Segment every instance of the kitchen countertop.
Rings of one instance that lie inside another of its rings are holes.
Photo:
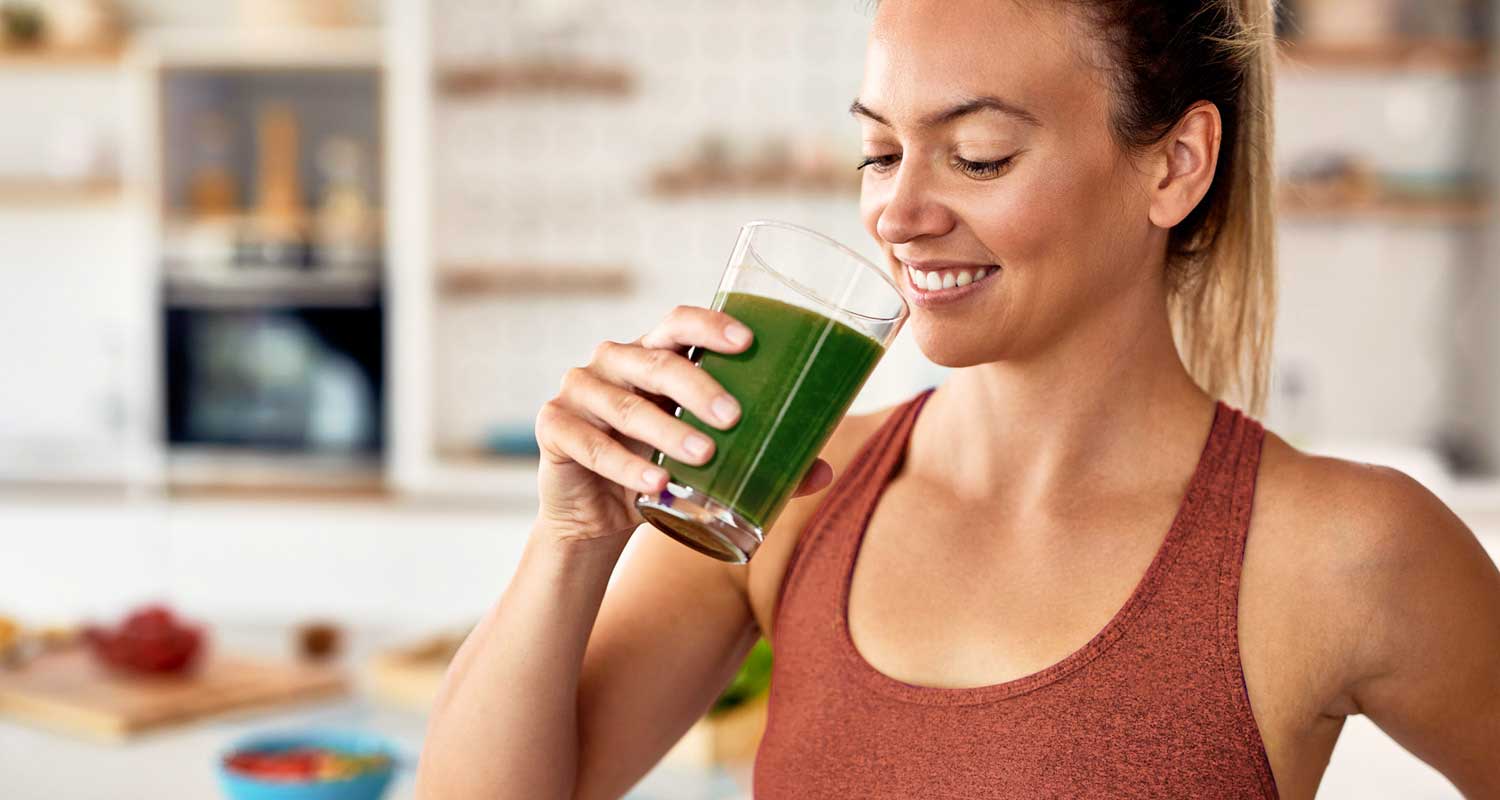
[[[149,733],[116,744],[88,741],[0,718],[0,795],[9,800],[206,800],[221,797],[214,765],[227,747],[246,736],[275,731],[326,728],[371,732],[390,739],[413,767],[421,748],[427,720],[424,714],[378,703],[365,690],[365,675],[357,668],[376,647],[388,644],[391,636],[368,633],[349,638],[349,664],[354,665],[357,689],[347,698],[211,718]],[[742,800],[750,797],[733,776],[721,769],[698,768],[663,761],[626,796],[626,800]],[[284,656],[290,636],[280,629],[214,626],[213,638],[236,652],[267,656]],[[411,768],[401,770],[384,800],[410,800],[416,796]]]

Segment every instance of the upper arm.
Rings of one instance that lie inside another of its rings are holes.
[[[1371,528],[1361,534],[1354,554],[1361,568],[1350,573],[1360,579],[1349,590],[1367,623],[1360,632],[1347,691],[1355,706],[1408,750],[1440,771],[1468,796],[1500,797],[1500,606],[1500,573],[1475,536],[1447,507],[1419,483],[1396,470],[1380,469],[1371,474],[1363,487],[1367,510],[1359,515]]]
[[[706,557],[644,524],[635,533],[629,550],[605,595],[586,650],[580,677],[578,700],[580,746],[576,798],[618,797],[639,780],[709,707],[735,673],[758,635],[746,598],[727,574],[737,566]]]
[[[633,536],[631,547],[605,597],[584,656],[579,689],[580,755],[577,798],[618,797],[644,775],[714,702],[762,633],[759,619],[770,622],[781,581],[803,528],[827,494],[829,488],[791,500],[747,565],[734,565],[706,557],[644,524]],[[843,418],[819,455],[831,464],[836,482],[861,445],[895,408]]]

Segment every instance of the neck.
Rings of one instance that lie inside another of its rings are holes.
[[[957,499],[1000,504],[1007,514],[1051,513],[1084,496],[1132,491],[1144,481],[1170,479],[1196,463],[1213,416],[1215,401],[1194,383],[1176,352],[1162,289],[1152,292],[1092,311],[1088,319],[1033,358],[1022,361],[1003,360],[954,370],[920,416],[909,446],[907,464],[911,474],[947,487]],[[1134,336],[1121,336],[1119,331],[1136,331]]]

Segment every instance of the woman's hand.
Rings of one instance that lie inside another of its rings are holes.
[[[717,429],[730,429],[739,420],[740,406],[714,378],[684,356],[690,346],[726,353],[738,353],[749,346],[753,333],[724,312],[686,305],[676,307],[652,330],[633,343],[601,342],[587,365],[566,371],[558,394],[543,405],[536,419],[536,434],[540,449],[538,526],[565,540],[592,540],[627,536],[643,521],[633,506],[636,493],[662,491],[668,474],[646,458],[654,447],[680,462],[697,465],[707,462],[713,455],[714,442],[669,412],[678,404]],[[797,496],[816,491],[831,482],[832,469],[819,458],[796,491]]]

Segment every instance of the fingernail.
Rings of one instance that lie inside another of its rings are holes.
[[[710,440],[699,434],[690,434],[684,438],[684,449],[692,456],[696,458],[701,458],[707,455],[711,444]]]
[[[648,486],[654,487],[668,478],[667,473],[662,469],[651,467],[643,470],[642,475],[643,479]]]
[[[751,341],[752,333],[749,328],[742,324],[737,322],[730,322],[725,329],[725,336],[731,343],[737,346],[745,346]]]
[[[713,400],[712,405],[712,410],[716,417],[723,422],[728,423],[733,422],[739,413],[739,406],[737,402],[734,398],[726,394],[722,394]]]

